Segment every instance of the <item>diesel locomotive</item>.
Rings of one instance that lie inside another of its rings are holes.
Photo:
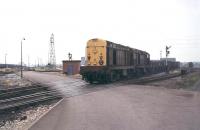
[[[82,74],[82,79],[86,81],[91,83],[95,81],[99,82],[103,82],[105,83],[118,80],[124,78],[126,78],[140,76],[147,74],[158,73],[166,70],[165,62],[163,61],[150,61],[150,54],[144,51],[132,48],[111,42],[106,40],[99,39],[95,38],[97,39],[92,39],[87,42],[86,51],[86,62],[84,66],[81,66],[80,71],[81,76]],[[173,63],[168,63],[168,66],[172,65],[174,65],[170,67],[170,69],[174,69],[178,67]]]

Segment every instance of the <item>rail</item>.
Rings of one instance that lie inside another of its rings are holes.
[[[172,74],[167,74],[159,76],[155,76],[151,77],[150,75],[150,77],[146,77],[133,80],[128,80],[127,83],[130,84],[145,84],[151,82],[162,80],[164,80],[176,77],[181,76],[181,73],[174,73]]]

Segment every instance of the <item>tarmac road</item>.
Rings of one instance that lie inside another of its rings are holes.
[[[169,89],[158,87],[147,86],[137,85],[122,85],[117,87],[110,87],[101,91],[94,91],[91,93],[85,94],[81,94],[77,96],[66,98],[57,106],[53,109],[29,129],[31,130],[200,130],[200,92],[194,92],[181,90]],[[35,74],[42,82],[46,80],[49,84],[48,78],[43,75],[39,78],[39,74]],[[34,74],[29,73],[29,78],[34,77]],[[52,78],[53,82],[57,82],[57,76],[56,78]],[[60,83],[62,80],[58,78]],[[26,76],[28,75],[26,72]]]

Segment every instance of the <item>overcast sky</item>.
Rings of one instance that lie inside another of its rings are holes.
[[[38,59],[44,64],[46,64],[48,60],[49,41],[50,39],[51,33],[54,33],[55,39],[56,60],[59,65],[62,60],[66,60],[68,52],[72,53],[74,59],[78,60],[80,57],[85,56],[85,47],[88,40],[92,38],[100,38],[146,51],[150,53],[152,59],[160,59],[160,51],[162,50],[164,57],[165,53],[165,45],[172,45],[170,56],[176,58],[180,61],[200,61],[200,0],[0,0],[0,63],[4,63],[4,57],[7,52],[7,63],[20,63],[20,43],[22,38],[25,37],[26,39],[23,43],[23,58],[25,63],[27,64],[29,55],[31,64],[35,64]]]

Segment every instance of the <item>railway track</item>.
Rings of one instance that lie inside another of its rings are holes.
[[[37,84],[35,84],[29,87],[19,87],[11,89],[1,89],[0,92],[0,113],[3,112],[7,112],[15,110],[17,110],[22,107],[37,104],[46,101],[62,98],[62,95],[57,92],[56,90],[50,89],[50,88],[46,86],[42,86]]]
[[[151,82],[159,81],[160,80],[164,80],[172,78],[181,76],[181,73],[174,73],[172,74],[168,74],[153,76],[145,77],[137,79],[131,80],[126,81],[127,84],[141,84],[139,85],[144,84]]]

